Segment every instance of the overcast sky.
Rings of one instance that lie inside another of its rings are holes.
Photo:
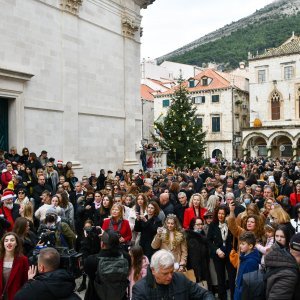
[[[141,51],[141,58],[154,58],[166,54],[215,30],[241,18],[245,17],[253,13],[257,10],[274,1],[275,0],[157,0],[146,9],[142,9],[141,13],[143,17],[142,21],[143,33]]]

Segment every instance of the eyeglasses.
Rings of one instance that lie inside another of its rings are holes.
[[[213,216],[206,216],[203,218],[208,219],[213,219]]]
[[[25,194],[25,192],[21,191],[19,191],[18,194]]]
[[[205,224],[201,223],[195,223],[196,226],[203,226]]]

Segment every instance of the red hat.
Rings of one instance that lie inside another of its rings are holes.
[[[9,199],[14,198],[14,196],[15,196],[13,191],[9,190],[5,190],[7,191],[4,191],[3,196],[2,194],[1,201],[3,201]]]
[[[63,161],[62,160],[58,160],[57,163],[58,164],[63,164]]]

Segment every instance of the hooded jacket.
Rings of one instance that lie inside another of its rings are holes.
[[[254,249],[253,251],[246,255],[241,253],[240,258],[240,263],[236,279],[236,286],[234,294],[234,300],[238,300],[242,299],[242,289],[243,275],[250,272],[257,270],[258,270],[259,265],[261,260],[261,257],[258,250]]]
[[[46,300],[50,300],[57,299],[55,300],[66,299],[81,299],[73,293],[76,286],[74,278],[66,270],[62,269],[57,269],[57,270],[50,272],[43,273],[39,275],[35,276],[34,280],[29,280],[23,287],[15,296],[14,300],[37,300],[41,299]]]
[[[266,298],[269,300],[288,300],[292,299],[296,284],[298,280],[299,276],[299,272],[297,263],[294,257],[290,254],[286,248],[281,247],[278,243],[273,243],[275,244],[271,247],[271,251],[265,256],[265,265],[267,269],[267,277]],[[275,267],[279,270],[276,272],[272,272],[272,276],[268,276],[268,271],[274,270]]]

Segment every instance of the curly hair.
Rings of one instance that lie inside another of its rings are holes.
[[[265,225],[263,220],[261,216],[253,214],[246,216],[246,218],[245,223],[243,227],[246,231],[248,230],[247,227],[247,223],[250,218],[253,218],[255,221],[255,227],[253,231],[254,235],[255,235],[256,239],[264,239],[264,233],[265,235],[264,226]]]
[[[204,200],[203,196],[199,193],[196,193],[192,195],[190,199],[189,206],[189,207],[193,207],[193,201],[195,196],[200,198],[200,207],[203,208],[204,206]]]

